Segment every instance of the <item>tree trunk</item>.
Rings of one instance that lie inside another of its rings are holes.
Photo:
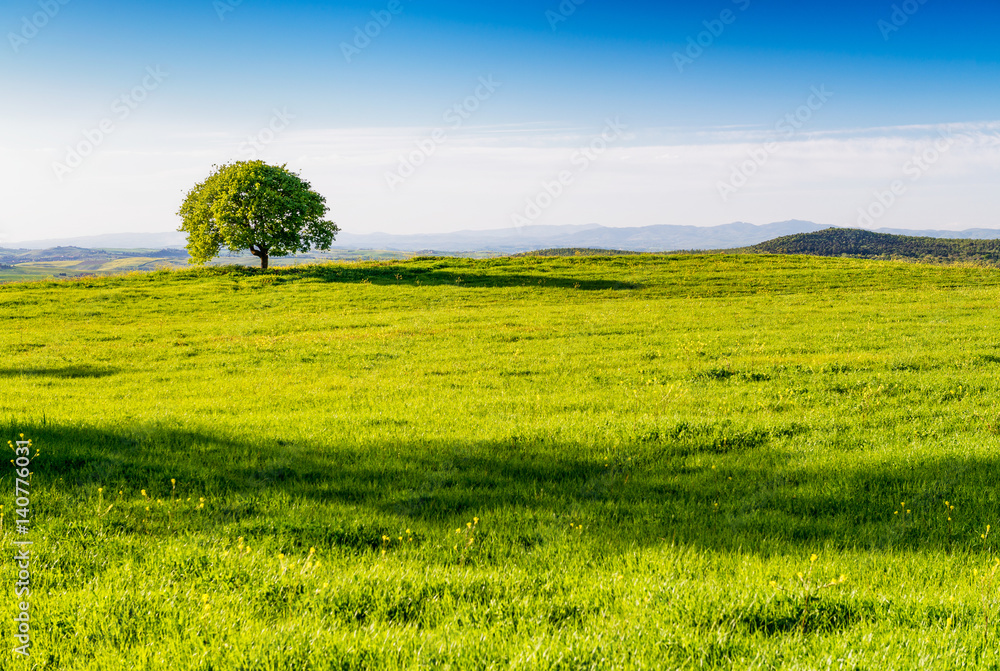
[[[255,256],[259,257],[261,261],[261,269],[265,271],[268,267],[269,254],[268,253],[267,247],[255,245],[250,248],[251,253]]]

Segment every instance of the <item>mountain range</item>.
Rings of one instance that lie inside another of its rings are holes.
[[[599,225],[514,227],[490,230],[467,230],[448,233],[400,235],[396,234],[339,232],[333,249],[363,249],[414,252],[480,252],[515,253],[550,248],[595,248],[650,252],[689,250],[726,249],[751,246],[779,237],[821,231],[829,227],[806,221],[791,220],[764,225],[756,225],[740,222],[710,227],[663,225],[623,228],[604,227]],[[9,248],[40,249],[69,246],[96,249],[162,249],[183,247],[186,242],[185,234],[178,232],[112,234],[56,239],[26,241],[4,245]],[[876,232],[898,235],[959,239],[1000,239],[1000,229],[971,229],[963,231],[888,229],[882,228]]]

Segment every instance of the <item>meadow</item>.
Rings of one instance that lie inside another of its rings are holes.
[[[13,656],[15,598],[0,603],[0,668],[105,669],[905,669],[1000,668],[1000,586],[997,581],[1000,465],[1000,271],[990,268],[789,256],[683,255],[566,258],[416,259],[284,267],[265,271],[233,266],[0,286],[0,438],[30,437],[38,454],[31,465],[32,651],[28,661]],[[1,469],[0,588],[11,595],[15,581],[14,466]]]

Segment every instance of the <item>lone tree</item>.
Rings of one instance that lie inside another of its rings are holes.
[[[324,197],[312,190],[310,184],[282,166],[272,166],[258,160],[236,162],[218,167],[208,178],[191,189],[177,214],[184,220],[178,230],[188,233],[187,247],[193,263],[202,264],[218,256],[223,246],[234,252],[248,250],[260,259],[262,269],[267,269],[270,256],[285,256],[297,252],[307,252],[312,248],[328,250],[339,228],[333,223],[323,219],[328,211]]]

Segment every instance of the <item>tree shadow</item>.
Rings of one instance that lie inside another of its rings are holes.
[[[31,377],[66,379],[83,378],[102,378],[112,376],[120,372],[118,368],[83,365],[45,368],[41,367],[32,367],[18,368],[12,367],[0,368],[0,378]]]
[[[485,266],[469,266],[465,269],[453,268],[454,264],[441,263],[439,267],[401,266],[382,265],[368,268],[357,267],[317,266],[303,267],[299,273],[292,268],[293,274],[328,282],[366,282],[379,285],[419,284],[430,286],[448,285],[475,288],[485,287],[494,288],[519,287],[523,286],[589,290],[606,290],[641,289],[642,285],[633,282],[564,276],[544,272],[532,273],[511,273],[507,267],[492,268]]]
[[[541,268],[537,273],[511,272],[509,267],[469,263],[463,259],[449,259],[445,261],[435,261],[423,266],[410,262],[405,264],[383,263],[369,266],[361,265],[315,264],[269,268],[266,272],[256,268],[241,266],[228,266],[205,269],[200,272],[218,276],[257,277],[265,282],[277,284],[300,280],[307,280],[334,283],[364,283],[381,286],[453,286],[470,288],[540,287],[591,291],[609,290],[642,289],[642,284],[626,281],[566,276]]]
[[[223,435],[168,427],[138,426],[118,431],[50,424],[7,425],[7,436],[29,435],[45,455],[33,465],[34,477],[79,496],[92,495],[96,488],[146,490],[151,499],[171,497],[173,478],[187,491],[213,497],[212,512],[219,524],[235,523],[263,534],[281,532],[308,542],[364,548],[379,547],[384,525],[403,528],[419,523],[448,527],[475,516],[500,520],[492,532],[529,548],[544,541],[544,529],[583,523],[589,537],[610,550],[674,543],[720,551],[737,550],[766,554],[824,547],[936,551],[993,549],[993,538],[981,538],[986,526],[1000,523],[1000,503],[982,493],[994,490],[1000,459],[944,457],[912,464],[889,464],[857,470],[817,471],[789,466],[775,434],[741,442],[704,437],[646,436],[619,450],[616,457],[584,458],[585,446],[549,441],[394,441],[370,450],[325,443],[290,442],[274,435],[252,442]],[[309,521],[285,519],[273,507],[273,497],[306,503],[319,517]],[[0,475],[2,487],[12,486],[10,472]],[[370,523],[371,518],[385,521],[382,527]]]

